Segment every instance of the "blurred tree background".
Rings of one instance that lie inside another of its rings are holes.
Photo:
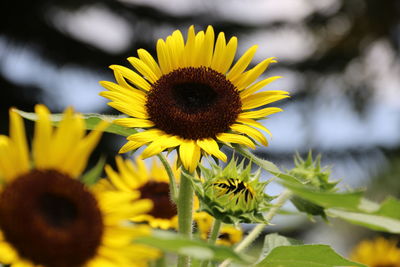
[[[6,133],[8,128],[8,108],[14,106],[26,111],[32,111],[35,103],[44,103],[54,112],[59,112],[71,104],[80,112],[115,113],[98,94],[102,89],[98,84],[98,80],[113,80],[109,64],[129,65],[125,58],[136,55],[137,48],[145,48],[154,54],[156,39],[165,37],[175,29],[181,29],[184,33],[192,23],[200,30],[210,24],[215,27],[216,32],[224,31],[228,37],[236,35],[239,39],[239,54],[255,43],[259,46],[253,65],[267,57],[276,56],[279,61],[265,74],[285,76],[265,89],[280,89],[290,91],[293,98],[279,103],[286,111],[272,117],[264,122],[274,135],[269,148],[259,148],[256,153],[291,168],[292,154],[297,151],[304,155],[310,149],[323,155],[323,163],[332,165],[333,177],[343,178],[343,183],[354,187],[369,186],[371,199],[380,200],[390,193],[400,197],[400,62],[399,58],[400,38],[400,0],[377,1],[373,0],[225,0],[205,1],[185,0],[101,0],[95,1],[61,0],[57,1],[41,0],[31,1],[0,1],[0,51],[1,133]],[[123,139],[107,135],[99,151],[106,150],[110,160],[116,153]],[[315,232],[310,236],[318,236],[319,232]],[[321,239],[310,237],[312,241]]]

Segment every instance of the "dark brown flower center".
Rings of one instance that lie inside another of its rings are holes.
[[[20,256],[29,260],[38,265],[61,267],[81,266],[90,259],[94,257],[101,242],[104,227],[101,213],[96,200],[92,194],[86,189],[82,183],[54,170],[39,171],[34,170],[17,178],[3,189],[0,195],[0,226],[5,238],[18,252]]]
[[[218,134],[227,131],[232,124],[236,121],[237,117],[241,111],[241,102],[239,93],[233,84],[222,74],[210,68],[202,67],[188,67],[175,70],[168,74],[162,76],[152,87],[147,97],[146,108],[151,120],[155,123],[156,127],[171,135],[176,135],[186,139],[190,139],[194,140],[206,138],[213,138]]]
[[[170,219],[177,214],[177,210],[175,205],[171,202],[169,194],[169,184],[165,182],[161,182],[149,181],[139,189],[142,199],[148,199],[152,200],[153,204],[153,208],[148,214],[156,218]]]

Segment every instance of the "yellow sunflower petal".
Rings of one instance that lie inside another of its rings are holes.
[[[166,134],[162,131],[157,129],[151,129],[149,130],[137,133],[134,134],[129,136],[127,139],[131,141],[142,142],[149,142],[153,141],[162,136]]]
[[[118,153],[125,153],[136,149],[142,146],[148,142],[146,142],[129,141],[123,145],[120,149]]]
[[[33,156],[36,168],[41,169],[49,168],[48,161],[50,154],[50,147],[51,143],[48,141],[52,139],[52,135],[53,129],[50,120],[50,113],[48,109],[43,105],[35,105],[35,111],[38,117],[38,119],[35,125],[33,144]]]
[[[238,117],[241,118],[252,118],[254,119],[263,118],[269,115],[283,111],[282,109],[274,107],[268,107],[270,108],[266,108],[259,110],[255,111],[251,111],[240,113]]]
[[[226,41],[225,36],[223,32],[220,32],[218,35],[217,40],[215,46],[215,50],[212,59],[210,67],[215,70],[219,72],[224,74],[221,69],[222,65],[222,62],[225,58],[224,59],[226,47]]]
[[[222,63],[220,68],[220,72],[223,74],[224,74],[228,71],[232,64],[235,57],[238,44],[238,41],[236,37],[232,37],[226,46],[226,50],[225,51],[224,56],[222,59]]]
[[[268,94],[268,92],[261,92],[242,99],[242,109],[245,110],[251,109],[266,105],[279,100],[291,97],[288,95],[279,95],[275,94],[275,95]]]
[[[15,267],[36,267],[36,265],[34,265],[34,264],[30,262],[25,260],[20,259],[18,260],[14,262],[13,262],[12,266]]]
[[[245,70],[252,60],[255,53],[258,47],[257,45],[254,45],[246,51],[243,55],[236,63],[232,68],[227,75],[227,79],[229,80],[233,80],[238,76]]]
[[[4,242],[0,242],[0,262],[4,264],[10,264],[16,260],[18,256],[18,255],[14,248],[11,247],[8,243]]]
[[[58,167],[62,168],[64,166],[65,160],[70,157],[72,153],[83,136],[85,132],[83,118],[79,115],[74,113],[73,109],[70,107],[63,112],[63,117],[58,126],[54,131],[53,137],[50,142],[51,142],[47,166],[49,167],[58,169]]]
[[[181,31],[178,30],[174,31],[172,35],[173,39],[173,48],[170,49],[173,49],[176,62],[176,67],[181,67],[183,63],[183,59],[184,47],[185,47],[184,43],[184,39],[182,35]]]
[[[181,60],[184,49],[184,42],[182,34],[178,31],[174,31],[172,35],[167,37],[166,42],[166,49],[168,53],[169,57],[169,61],[171,66],[171,71],[177,69],[182,66],[182,64]]]
[[[241,124],[233,124],[231,127],[232,130],[245,134],[251,137],[259,142],[265,146],[268,146],[268,142],[264,135],[262,133],[255,129],[249,126]]]
[[[242,98],[244,98],[248,96],[261,89],[265,86],[274,81],[280,78],[283,78],[280,76],[273,76],[275,77],[270,77],[266,79],[262,80],[258,82],[246,89],[240,92],[241,99]],[[284,91],[274,91],[277,92],[286,92]]]
[[[265,131],[266,132],[271,136],[272,136],[272,133],[264,126],[260,123],[252,119],[244,118],[238,118],[236,121],[241,123],[249,125],[260,129]]]
[[[99,94],[99,95],[107,98],[113,101],[117,102],[134,106],[137,110],[136,106],[140,106],[143,110],[145,101],[141,98],[139,94],[135,95],[136,94],[128,94],[111,91],[104,91],[100,93]]]
[[[148,65],[148,66],[158,78],[161,77],[162,73],[160,68],[156,61],[154,59],[149,52],[144,49],[138,49],[137,52],[139,57],[142,61]]]
[[[204,44],[204,40],[205,36],[204,31],[201,31],[197,33],[195,37],[195,42],[194,51],[192,57],[192,66],[194,67],[198,67],[203,65],[203,53],[202,55]]]
[[[195,170],[200,160],[200,155],[201,157],[200,151],[200,147],[192,140],[185,140],[179,147],[179,155],[183,165],[189,172],[193,173]]]
[[[209,139],[205,139],[197,140],[197,145],[199,145],[201,149],[202,149],[207,153],[216,157],[221,160],[225,162],[227,161],[227,156],[220,150],[218,145],[216,141],[214,139],[210,138]]]
[[[169,56],[167,48],[165,43],[164,40],[160,39],[157,42],[156,48],[157,52],[157,56],[160,68],[163,74],[165,74],[169,73],[172,69],[169,59]]]
[[[239,145],[244,145],[253,149],[255,149],[255,144],[248,138],[242,135],[235,134],[229,133],[222,133],[218,135],[217,134],[217,139],[223,142],[241,144]]]
[[[258,64],[253,68],[239,76],[236,79],[232,80],[238,90],[242,90],[244,89],[254,82],[266,69],[271,63],[275,63],[276,62],[275,58],[268,58]]]
[[[119,176],[118,173],[113,170],[111,166],[107,165],[106,165],[104,169],[108,178],[115,187],[119,190],[126,192],[131,192],[131,188],[126,184],[125,184]]]
[[[188,67],[193,65],[193,57],[195,50],[195,40],[196,36],[194,31],[194,27],[193,25],[189,27],[188,32],[187,40],[185,46],[183,57],[184,64],[183,67]]]
[[[203,60],[202,65],[206,66],[206,67],[210,66],[213,54],[214,46],[214,42],[215,36],[214,31],[212,26],[208,26],[206,31],[205,36],[203,50]]]
[[[148,80],[152,83],[154,83],[158,80],[159,76],[157,76],[149,66],[138,58],[134,57],[129,57],[128,60],[133,67],[139,72]]]
[[[10,109],[10,137],[12,141],[12,145],[14,146],[16,158],[15,157],[16,162],[16,166],[18,166],[18,173],[24,173],[28,171],[30,167],[28,147],[26,138],[25,133],[25,128],[22,117],[13,109]]]
[[[137,175],[133,169],[133,165],[131,161],[127,159],[128,160],[124,160],[121,156],[116,156],[116,163],[122,180],[126,183],[129,188],[138,188],[142,180],[137,178],[142,174]]]
[[[131,82],[136,86],[147,91],[151,89],[151,87],[149,83],[137,73],[125,67],[117,65],[111,65],[110,68],[120,73],[123,77],[127,79]]]
[[[62,164],[63,165],[57,168],[71,175],[73,177],[79,177],[86,167],[89,157],[92,152],[98,143],[101,137],[103,132],[110,124],[106,121],[102,121],[97,125],[95,129],[91,131],[88,135],[83,138],[68,156]]]
[[[155,126],[153,125],[155,124],[151,121],[146,119],[132,118],[123,118],[119,119],[116,119],[112,122],[114,123],[125,127],[129,127],[136,128],[136,127],[141,128],[147,128]]]
[[[105,88],[110,91],[115,92],[126,95],[132,98],[145,102],[146,98],[146,94],[138,89],[132,88],[134,87],[128,88],[115,83],[107,81],[101,81],[100,84],[101,85]]]
[[[134,117],[142,119],[148,119],[149,117],[144,107],[134,107],[125,103],[117,102],[109,102],[108,105],[132,117]]]
[[[10,145],[11,140],[10,140],[8,136],[6,136],[0,135],[0,178],[4,179],[7,181],[9,181],[16,177],[19,174],[18,169],[17,163],[15,159],[15,151]]]

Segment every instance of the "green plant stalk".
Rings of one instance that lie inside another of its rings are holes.
[[[222,223],[221,220],[215,219],[209,236],[208,243],[211,244],[215,244],[216,240],[217,240]],[[207,267],[209,264],[209,260],[204,260],[201,266],[202,267]]]
[[[217,240],[222,223],[221,220],[215,219],[210,233],[208,243],[211,244],[215,244],[216,240]]]
[[[258,224],[258,225],[254,227],[250,233],[242,240],[234,250],[236,251],[234,252],[241,252],[254,242],[255,239],[261,234],[263,230],[267,225],[268,224]],[[276,215],[279,210],[286,202],[292,196],[292,192],[290,190],[286,189],[280,194],[272,208],[269,210],[265,217],[266,221],[271,221],[274,216]],[[219,267],[225,267],[229,265],[230,264],[230,260],[226,260],[220,264]]]
[[[160,153],[156,155],[159,158],[165,169],[169,178],[170,196],[170,197],[174,204],[175,202],[176,204],[178,197],[178,190],[176,181],[176,177],[175,177],[171,167],[166,157],[161,153]]]
[[[182,235],[190,239],[192,238],[192,229],[193,205],[193,201],[194,193],[191,181],[186,175],[182,174],[180,182],[179,193],[177,206],[178,210],[178,221],[179,225],[178,232]],[[178,267],[190,267],[190,257],[180,255],[178,258]],[[182,172],[186,172],[183,169]]]
[[[155,262],[155,265],[153,266],[158,267],[165,267],[167,266],[166,261],[166,255],[164,254],[163,253],[162,257],[158,258]]]

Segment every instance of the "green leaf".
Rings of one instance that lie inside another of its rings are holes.
[[[400,233],[400,201],[392,197],[388,197],[380,206],[375,203],[369,204],[378,207],[375,211],[369,212],[354,212],[335,209],[330,209],[326,210],[328,215],[338,217],[355,224],[367,227],[374,230],[383,231],[393,233]]]
[[[125,116],[106,115],[94,113],[87,113],[82,115],[85,121],[86,129],[92,130],[102,121],[106,121],[110,123],[116,119],[127,117]],[[122,126],[114,124],[110,124],[110,126],[104,131],[111,133],[124,136],[128,136],[138,132],[133,128],[129,128]],[[37,117],[36,113],[30,113],[19,110],[16,111],[24,118],[29,120],[36,121]],[[56,114],[51,114],[50,119],[54,125],[58,125],[62,118],[61,112]]]
[[[276,233],[272,233],[265,236],[264,240],[264,244],[262,250],[260,254],[259,261],[260,261],[266,257],[274,248],[281,246],[301,245],[302,243],[301,241],[290,238],[285,237],[280,235]]]
[[[327,192],[317,191],[313,188],[308,186],[283,182],[282,184],[287,188],[291,190],[294,194],[313,203],[326,208],[343,208],[349,210],[359,210],[362,205],[361,200],[363,196],[363,191],[345,192]]]
[[[338,217],[353,224],[360,225],[371,229],[393,233],[400,233],[400,201],[391,197],[385,200],[381,205],[363,198],[364,193],[360,191],[352,192],[324,192],[316,191],[312,188],[304,185],[295,185],[285,182],[283,184],[288,188],[296,195],[304,199],[322,207],[327,215],[331,217]]]
[[[89,186],[93,185],[99,180],[104,168],[104,166],[106,162],[106,160],[104,156],[102,156],[99,160],[97,164],[91,169],[81,176],[80,180],[85,184]]]
[[[210,244],[204,241],[198,240],[190,240],[175,233],[164,231],[154,231],[152,236],[145,237],[135,240],[136,243],[140,243],[152,246],[162,250],[166,252],[170,252],[174,253],[189,256],[201,260],[223,260],[228,259],[245,264],[247,264],[252,261],[247,257],[243,255],[237,253],[231,248],[224,246],[219,246]]]
[[[393,233],[400,233],[400,220],[394,219],[388,217],[371,214],[364,213],[358,212],[352,212],[341,210],[333,209],[329,209],[325,211],[329,216],[334,217],[338,217],[354,224],[360,225],[374,230],[383,231]]]
[[[295,246],[283,246],[275,247],[261,262],[256,265],[256,267],[325,267],[352,266],[366,267],[365,265],[350,261],[337,254],[333,249],[326,245],[299,245]]]

